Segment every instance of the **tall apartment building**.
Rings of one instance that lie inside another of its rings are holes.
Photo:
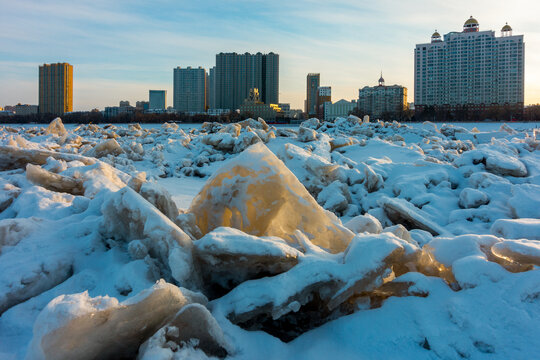
[[[165,90],[149,90],[149,110],[164,110],[167,108],[166,101],[166,97],[167,91]]]
[[[73,111],[73,66],[67,63],[57,63],[55,64],[45,64],[39,67],[39,112],[45,114],[50,114],[61,115],[67,112]]]
[[[305,111],[308,115],[313,116],[317,114],[317,102],[318,90],[320,86],[320,73],[309,73],[307,76],[306,99],[305,104]]]
[[[325,110],[324,109],[326,103],[331,103],[331,87],[329,86],[320,86],[317,91],[317,98],[316,103],[317,117],[320,119],[324,119]]]
[[[176,111],[179,111],[189,113],[201,113],[206,111],[207,81],[207,76],[206,71],[203,67],[194,68],[190,67],[184,68],[178,67],[174,69],[173,94],[173,105]]]
[[[454,109],[458,106],[468,106],[479,109],[492,105],[514,104],[522,107],[524,100],[524,48],[523,35],[513,35],[511,27],[507,24],[501,28],[501,37],[496,37],[495,31],[479,31],[479,22],[471,16],[464,24],[462,32],[451,32],[445,35],[443,40],[437,31],[432,35],[430,43],[417,44],[414,53],[415,74],[414,81],[415,87],[414,94],[416,111],[423,111],[426,106],[440,107]]]
[[[277,104],[279,101],[279,55],[273,53],[265,54],[260,53],[254,54],[221,53],[216,55],[215,80],[215,107],[225,109],[238,109],[245,99],[249,97],[250,89],[257,88],[260,92],[260,97],[261,101],[267,104]]]
[[[209,69],[209,70],[207,82],[207,107],[210,109],[215,109],[216,107],[216,97],[215,76],[215,66]]]
[[[382,73],[377,86],[369,87],[367,86],[359,90],[358,109],[373,117],[378,117],[385,113],[391,113],[395,114],[407,109],[407,88],[399,85],[386,86]]]

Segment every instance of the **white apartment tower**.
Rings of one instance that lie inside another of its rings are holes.
[[[176,111],[190,113],[201,113],[206,111],[207,99],[207,74],[205,69],[201,67],[195,68],[190,67],[184,68],[178,67],[174,69],[173,94],[173,104]]]
[[[454,109],[458,106],[468,106],[474,109],[481,109],[493,105],[516,105],[523,106],[524,98],[524,48],[523,35],[513,35],[511,27],[507,24],[501,29],[501,37],[496,37],[495,31],[479,31],[479,22],[471,16],[465,23],[462,32],[451,32],[445,35],[443,40],[437,31],[432,35],[430,43],[416,45],[414,56],[415,75],[414,80],[414,88],[415,109],[422,111],[426,106],[443,107]]]

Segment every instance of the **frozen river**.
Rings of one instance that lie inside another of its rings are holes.
[[[475,127],[482,132],[497,131],[504,122],[456,122],[452,123],[446,123],[451,125],[463,127],[471,131]],[[507,125],[518,131],[523,131],[536,128],[540,128],[540,122],[508,122]],[[1,124],[5,126],[30,128],[33,127],[46,127],[48,124]],[[185,130],[195,128],[200,128],[202,124],[200,123],[178,123],[179,127]],[[153,123],[151,124],[141,124],[141,127],[145,129],[157,128],[161,127],[162,123]],[[278,128],[282,127],[289,128],[297,128],[299,124],[271,124]],[[403,123],[414,128],[422,126],[422,123]],[[65,124],[66,129],[72,130],[78,126],[78,124]],[[127,127],[130,123],[122,123],[120,124],[113,124],[116,126]],[[437,127],[440,128],[444,123],[436,123]],[[102,127],[104,124],[100,124]]]

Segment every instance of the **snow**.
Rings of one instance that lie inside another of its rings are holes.
[[[234,124],[207,123],[200,125],[168,124],[64,125],[59,117],[47,126],[0,126],[0,359],[137,357],[142,359],[271,358],[326,359],[330,357],[351,358],[485,359],[534,358],[540,351],[537,329],[540,316],[540,146],[538,124],[404,124],[350,116],[330,122],[308,119],[299,126],[271,126],[262,119],[250,119]]]

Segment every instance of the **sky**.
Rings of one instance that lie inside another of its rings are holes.
[[[357,99],[359,87],[376,85],[382,71],[387,84],[399,84],[408,88],[408,101],[413,101],[413,53],[415,44],[429,42],[431,34],[437,29],[443,35],[451,31],[461,31],[464,21],[472,15],[479,21],[480,30],[494,30],[500,37],[500,29],[507,22],[513,27],[514,35],[523,34],[525,45],[525,104],[540,103],[540,26],[538,22],[540,3],[536,0],[490,1],[453,1],[327,0],[275,1],[243,0],[200,0],[196,1],[170,0],[0,0],[0,106],[22,103],[38,104],[38,66],[44,63],[68,62],[74,66],[74,110],[102,109],[106,106],[117,106],[120,100],[128,100],[133,104],[139,100],[148,101],[148,89],[166,89],[168,97],[167,104],[172,105],[173,68],[191,66],[209,68],[215,65],[215,54],[222,52],[272,52],[280,54],[280,102],[291,103],[291,108],[302,108],[306,94],[306,74],[313,72],[321,74],[321,86],[332,86],[332,101]]]

